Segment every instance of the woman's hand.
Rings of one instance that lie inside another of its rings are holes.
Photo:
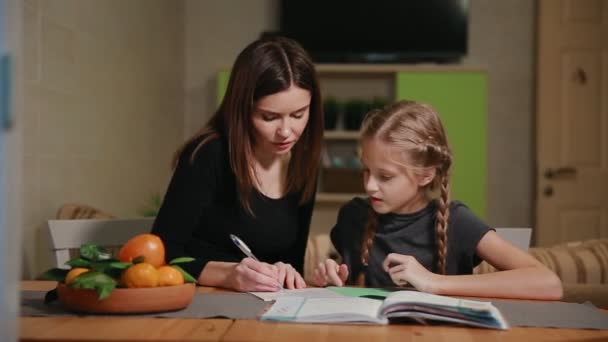
[[[347,264],[338,265],[334,259],[328,259],[324,262],[320,262],[315,269],[314,274],[314,280],[317,286],[323,286],[333,285],[337,286],[343,286],[348,278],[349,273]]]
[[[410,284],[420,291],[431,293],[433,292],[435,282],[440,276],[429,271],[418,262],[413,256],[394,253],[390,253],[385,259],[383,263],[383,269],[388,273],[395,284],[400,286],[404,286]]]
[[[283,285],[284,288],[289,289],[297,289],[306,288],[306,284],[304,280],[300,274],[289,264],[278,262],[273,265],[276,266],[278,270],[278,282]]]
[[[238,291],[247,292],[251,291],[268,292],[280,291],[282,283],[279,283],[279,271],[277,266],[262,262],[257,261],[250,258],[243,258],[232,270],[228,275],[227,280],[228,287]]]

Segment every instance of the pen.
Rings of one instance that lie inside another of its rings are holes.
[[[252,253],[250,248],[239,238],[235,235],[230,233],[230,237],[234,244],[248,257],[254,260],[259,262],[259,259]],[[283,290],[283,285],[279,284],[280,289]]]
[[[230,237],[234,244],[248,257],[254,260],[259,262],[259,261],[253,254],[248,246],[239,238],[235,235],[230,233]]]

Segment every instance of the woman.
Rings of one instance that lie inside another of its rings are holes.
[[[167,260],[181,256],[193,256],[196,260],[185,265],[186,270],[195,276],[201,285],[222,287],[242,291],[275,291],[281,288],[301,288],[306,286],[301,276],[315,195],[323,128],[323,119],[320,90],[314,66],[308,54],[294,41],[279,37],[258,39],[241,52],[235,61],[224,98],[218,110],[205,127],[183,145],[176,154],[174,174],[151,232],[163,238],[167,251]],[[260,261],[243,257],[242,252],[231,242],[230,233],[240,237],[250,248]]]

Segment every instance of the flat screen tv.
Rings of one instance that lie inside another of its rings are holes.
[[[290,0],[280,0],[280,34],[297,40],[308,50],[316,62],[390,63],[413,62],[454,62],[467,54],[468,19],[469,0]]]

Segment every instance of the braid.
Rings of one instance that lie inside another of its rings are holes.
[[[447,235],[450,203],[449,172],[452,161],[452,156],[443,125],[438,113],[431,106],[417,102],[404,100],[388,106],[378,111],[372,111],[365,117],[361,131],[361,139],[375,139],[394,146],[406,158],[398,162],[411,170],[418,177],[426,177],[430,171],[435,171],[432,180],[424,184],[420,190],[424,190],[427,198],[436,196],[435,190],[440,190],[440,195],[437,201],[436,223],[437,261],[437,272],[446,275],[447,264],[448,239]],[[377,216],[372,212],[365,228],[361,247],[362,251],[361,256],[363,264],[367,264],[369,260],[369,254],[377,227]]]
[[[449,176],[445,173],[441,173],[439,176],[441,180],[440,186],[441,188],[441,194],[437,201],[437,215],[436,232],[438,252],[438,259],[437,263],[438,273],[442,274],[446,274],[446,259],[448,246],[447,235],[449,212]]]
[[[370,205],[368,215],[368,219],[364,229],[361,250],[361,259],[363,264],[367,265],[369,261],[369,256],[370,252],[377,228],[378,223],[377,214]]]

